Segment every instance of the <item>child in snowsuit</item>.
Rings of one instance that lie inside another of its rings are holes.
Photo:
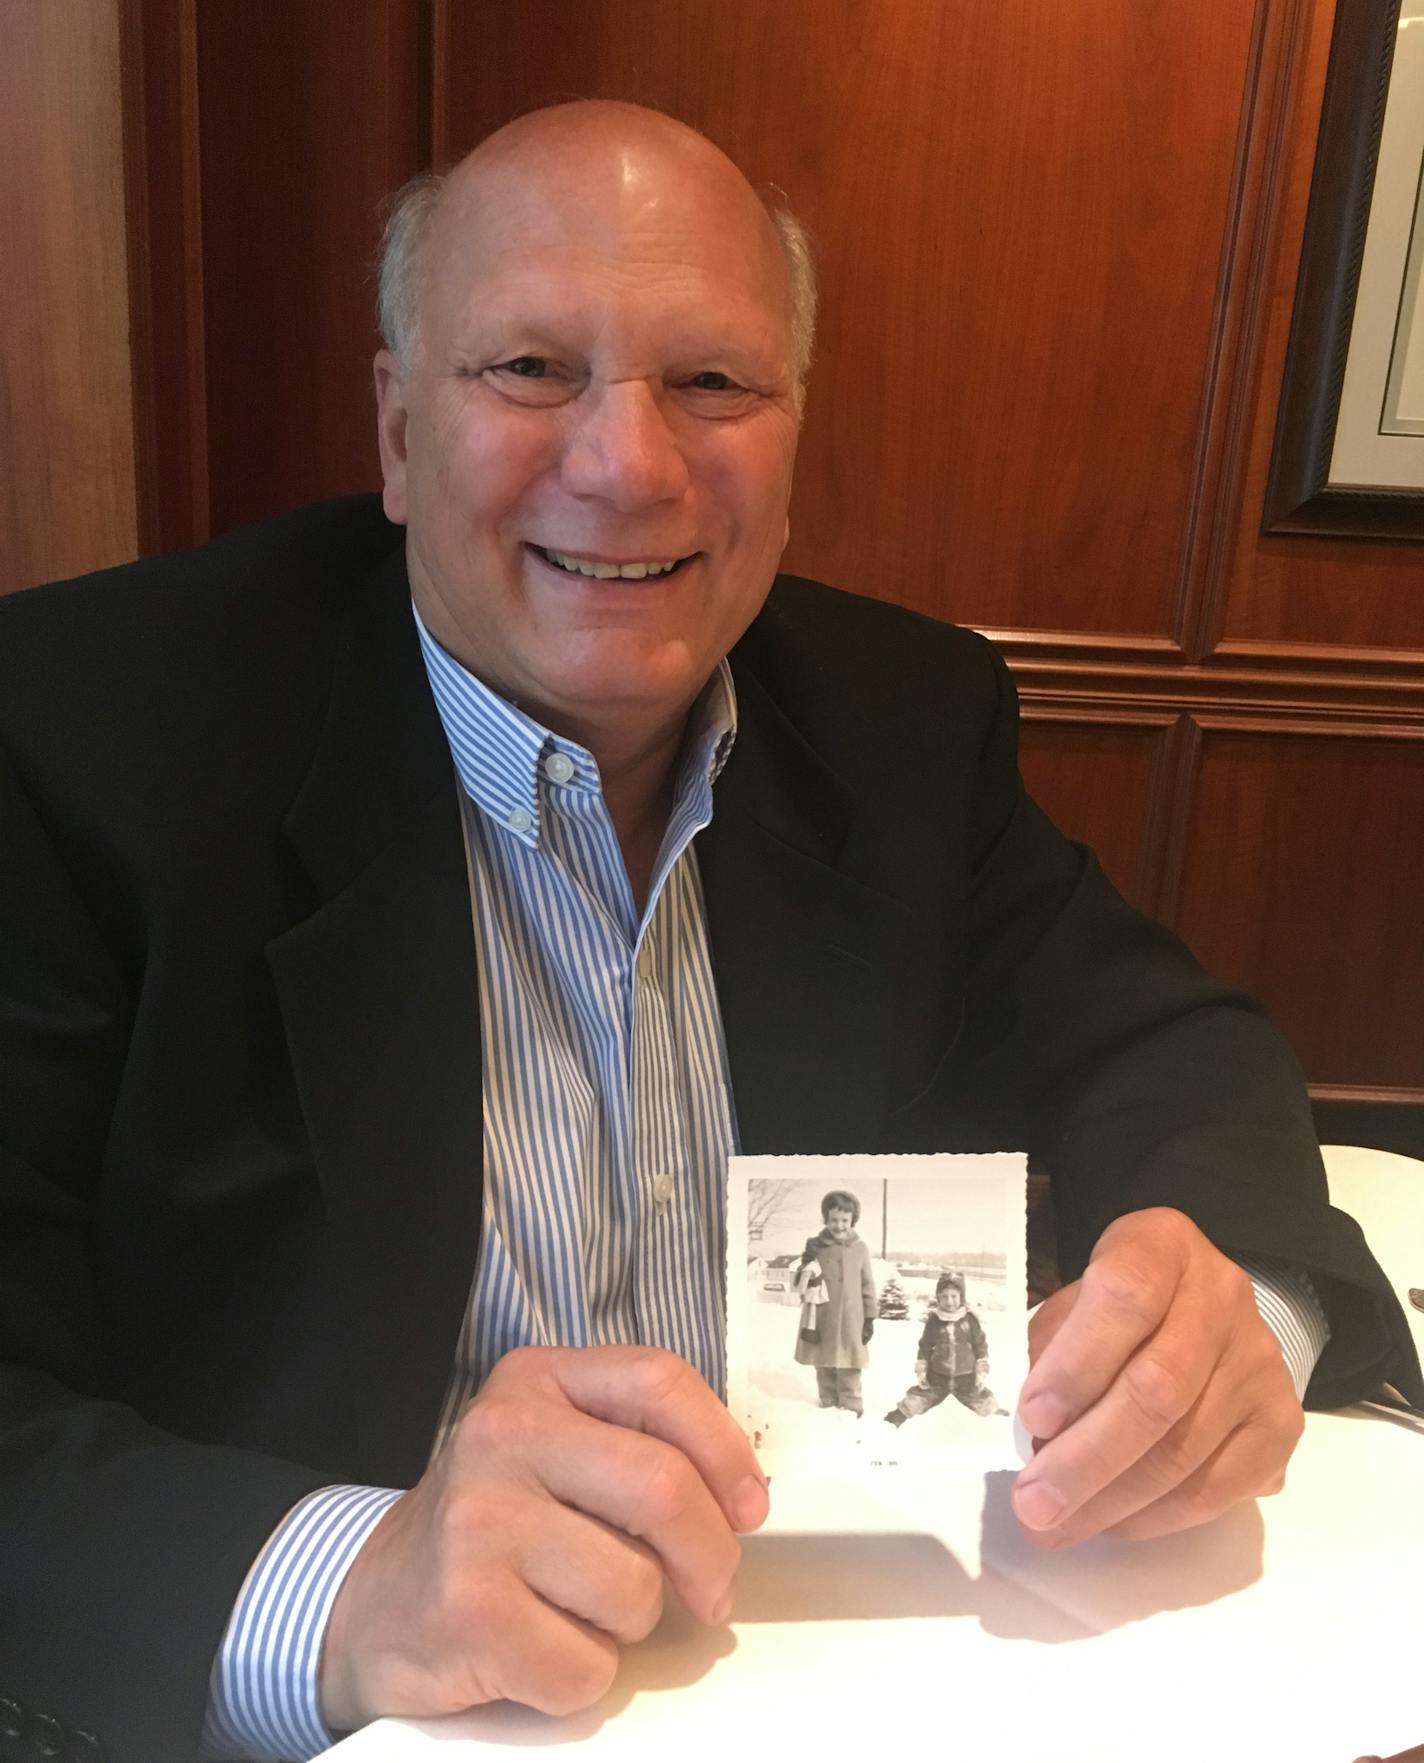
[[[934,1302],[930,1309],[919,1341],[915,1384],[885,1416],[885,1420],[896,1427],[942,1402],[951,1395],[980,1416],[1003,1414],[985,1380],[988,1372],[987,1341],[978,1317],[966,1308],[964,1280],[960,1274],[946,1273],[938,1279]]]

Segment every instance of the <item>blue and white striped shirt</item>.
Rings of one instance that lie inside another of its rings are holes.
[[[712,816],[712,785],[734,738],[735,699],[724,662],[693,713],[667,830],[640,919],[592,755],[534,723],[458,667],[422,630],[426,662],[459,774],[479,964],[484,1093],[484,1231],[474,1289],[438,1436],[442,1437],[498,1359],[519,1344],[655,1344],[691,1362],[718,1392],[725,1384],[723,1289],[726,1163],[734,1144],[731,1108],[699,877],[690,844]]]
[[[480,997],[484,1115],[483,1227],[478,1262],[434,1451],[498,1359],[515,1346],[641,1343],[663,1346],[689,1361],[719,1393],[725,1388],[723,1284],[726,1168],[735,1133],[701,889],[690,841],[712,818],[712,787],[735,738],[735,698],[729,667],[721,663],[690,717],[671,815],[640,918],[592,756],[498,697],[436,645],[416,615],[423,656],[460,782]],[[332,1742],[319,1717],[316,1674],[325,1622],[349,1563],[398,1490],[324,1488],[294,1507],[248,1576],[216,1661],[203,1752],[211,1757],[308,1757]]]
[[[474,1281],[432,1453],[499,1358],[517,1345],[655,1343],[682,1355],[721,1393],[725,1383],[723,1287],[726,1160],[735,1145],[735,1128],[693,836],[712,819],[712,787],[735,738],[735,692],[723,662],[690,718],[671,818],[639,918],[593,758],[495,695],[434,642],[416,616],[425,665],[460,780],[480,996],[484,1117],[483,1230]],[[308,1758],[334,1742],[320,1718],[317,1679],[321,1642],[336,1593],[361,1544],[401,1491],[338,1486],[313,1492],[284,1518],[245,1581],[214,1666],[203,1753],[206,1758]],[[1250,1263],[1259,1309],[1281,1343],[1300,1395],[1328,1336],[1324,1315],[1304,1273]]]

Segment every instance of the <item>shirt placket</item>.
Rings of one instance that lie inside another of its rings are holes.
[[[636,1202],[629,1190],[629,1172],[634,1163],[631,1090],[636,1012],[636,960],[632,900],[613,826],[602,797],[595,789],[565,791],[551,801],[546,823],[552,853],[586,904],[586,922],[600,942],[611,1008],[591,1013],[587,1031],[601,1075],[598,1086],[604,1109],[604,1131],[598,1135],[586,1174],[585,1257],[590,1341],[599,1344],[631,1343],[640,1339],[632,1293],[635,1277]]]
[[[669,896],[665,890],[641,940],[636,970],[630,1088],[633,1114],[631,1188],[635,1203],[634,1290],[641,1339],[687,1355],[688,1347],[678,1321],[690,1294],[678,1288],[689,1276],[684,1249],[688,1213],[695,1201],[689,1189],[679,1065],[665,958]]]
[[[679,948],[693,836],[711,818],[710,750],[698,754],[686,769],[655,875],[655,893],[640,955],[632,1094],[642,1220],[637,1242],[637,1297],[642,1339],[679,1353],[719,1385],[723,1358],[720,1342],[722,1309],[720,1257],[711,1258],[698,1175],[692,1168],[689,1109],[693,1106],[692,1084],[678,1030],[685,1030],[685,1001],[675,995],[680,978]]]

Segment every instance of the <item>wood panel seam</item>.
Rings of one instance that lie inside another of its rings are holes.
[[[1349,702],[1274,701],[1268,698],[1253,700],[1239,693],[1193,697],[1165,692],[1151,699],[1135,693],[1116,694],[1099,688],[1075,691],[1022,689],[1021,714],[1025,722],[1059,722],[1165,728],[1177,717],[1189,717],[1203,727],[1244,729],[1282,736],[1323,733],[1340,736],[1424,742],[1424,704],[1412,716],[1387,707],[1373,709]]]
[[[1424,1104],[1424,1088],[1397,1088],[1331,1083],[1311,1083],[1308,1087],[1311,1100],[1325,1102],[1350,1102],[1386,1106],[1415,1105]]]

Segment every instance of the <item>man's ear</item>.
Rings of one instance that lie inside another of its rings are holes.
[[[403,525],[408,517],[407,482],[407,412],[401,366],[390,350],[383,349],[375,355],[373,366],[378,416],[378,439],[383,478],[383,507],[388,520]]]

